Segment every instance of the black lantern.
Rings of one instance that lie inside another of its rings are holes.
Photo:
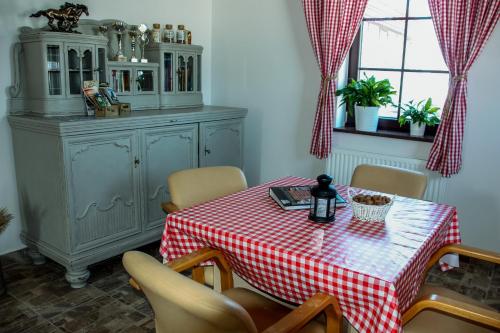
[[[325,174],[323,174],[317,177],[318,185],[311,187],[311,198],[309,219],[316,222],[322,222],[324,223],[334,221],[335,219],[336,202],[337,192],[333,185],[331,185],[332,179],[331,177]]]

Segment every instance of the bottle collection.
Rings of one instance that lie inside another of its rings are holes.
[[[166,24],[162,31],[161,26],[158,22],[153,24],[153,29],[151,29],[151,37],[153,42],[156,43],[164,42],[165,43],[190,44],[191,44],[192,40],[192,35],[191,31],[187,30],[183,24],[178,25],[177,30],[174,29],[172,24]]]

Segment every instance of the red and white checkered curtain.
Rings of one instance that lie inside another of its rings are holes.
[[[462,145],[466,113],[467,73],[491,34],[500,16],[500,0],[428,0],[434,26],[443,56],[450,73],[450,80],[448,94],[443,110],[442,116],[427,164],[428,169],[440,172],[443,176],[448,177],[459,172],[462,162]]]
[[[336,106],[335,92],[336,88],[336,76],[350,48],[359,27],[368,0],[303,0],[304,12],[312,46],[321,71],[321,87],[319,93],[310,149],[310,153],[321,159],[326,158],[330,155],[332,146],[332,138],[333,122]]]

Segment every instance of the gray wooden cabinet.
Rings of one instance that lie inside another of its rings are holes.
[[[146,55],[149,60],[160,64],[160,108],[169,108],[179,106],[200,106],[203,102],[201,81],[202,47],[198,45],[189,45],[169,43],[150,44],[145,51]]]
[[[82,93],[83,81],[96,80],[100,83],[108,83],[117,93],[121,102],[130,103],[133,110],[160,108],[165,109],[169,108],[201,106],[203,104],[201,67],[203,47],[198,45],[187,45],[171,43],[150,43],[145,46],[145,54],[150,63],[142,63],[107,61],[116,55],[118,42],[113,26],[115,20],[107,20],[99,21],[82,19],[79,23],[80,34],[70,34],[23,27],[19,36],[20,42],[15,44],[13,55],[14,69],[13,84],[9,89],[9,113],[21,114],[34,113],[45,116],[85,115],[85,108]],[[126,31],[123,42],[123,51],[129,58],[132,54],[129,37]],[[109,28],[104,35],[98,33],[98,27],[103,25]]]
[[[242,168],[243,164],[243,126],[241,121],[237,120],[218,120],[220,121],[205,122],[200,125],[200,167],[211,166],[229,165]]]
[[[87,266],[123,252],[160,239],[162,234],[165,216],[159,204],[169,198],[166,179],[171,172],[182,169],[208,165],[230,165],[243,166],[242,138],[242,123],[247,111],[243,109],[222,107],[205,106],[197,108],[133,112],[131,116],[112,119],[78,116],[45,118],[28,115],[10,115],[9,120],[12,130],[18,189],[21,203],[22,237],[35,257],[46,256],[66,267],[66,278],[75,288],[84,286],[89,274]],[[200,147],[214,152],[207,155]]]
[[[115,92],[121,102],[130,103],[133,110],[139,110],[150,109],[159,107],[158,88],[158,63],[136,63],[126,62],[108,61],[109,82],[110,86]]]
[[[97,80],[101,82],[107,82],[106,72],[107,60],[107,38],[102,36],[60,33],[26,28],[21,28],[20,42],[14,46],[14,68],[13,85],[9,91],[11,99],[9,107],[11,113],[33,113],[50,116],[78,114],[84,114],[84,107],[81,88],[84,80]]]
[[[69,192],[70,218],[74,223],[70,236],[72,240],[71,249],[73,253],[78,253],[112,241],[136,234],[141,231],[140,218],[140,190],[138,160],[138,134],[134,131],[120,131],[104,134],[63,139],[65,162]]]
[[[169,201],[169,194],[166,182],[167,176],[171,173],[182,169],[195,168],[198,166],[198,124],[189,124],[142,130],[141,137],[143,150],[142,151],[142,158],[144,170],[142,179],[145,189],[144,219],[146,230],[164,225],[165,214],[159,208],[162,202]]]

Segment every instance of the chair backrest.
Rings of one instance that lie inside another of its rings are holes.
[[[208,167],[183,170],[170,174],[167,180],[170,194],[171,201],[180,209],[182,209],[227,195],[238,192],[247,188],[247,184],[246,179],[243,173],[239,168],[228,166],[219,166],[217,167]]]
[[[202,333],[247,332],[256,333],[257,329],[249,314],[237,303],[227,297],[192,280],[174,271],[154,258],[144,253],[136,251],[129,251],[124,254],[123,259],[124,266],[127,271],[139,285],[153,308],[157,333],[185,333],[198,332]]]
[[[412,198],[421,199],[423,196],[427,186],[427,176],[420,172],[393,167],[362,164],[363,165],[358,165],[354,171],[351,181],[351,186],[365,189],[399,195]]]

